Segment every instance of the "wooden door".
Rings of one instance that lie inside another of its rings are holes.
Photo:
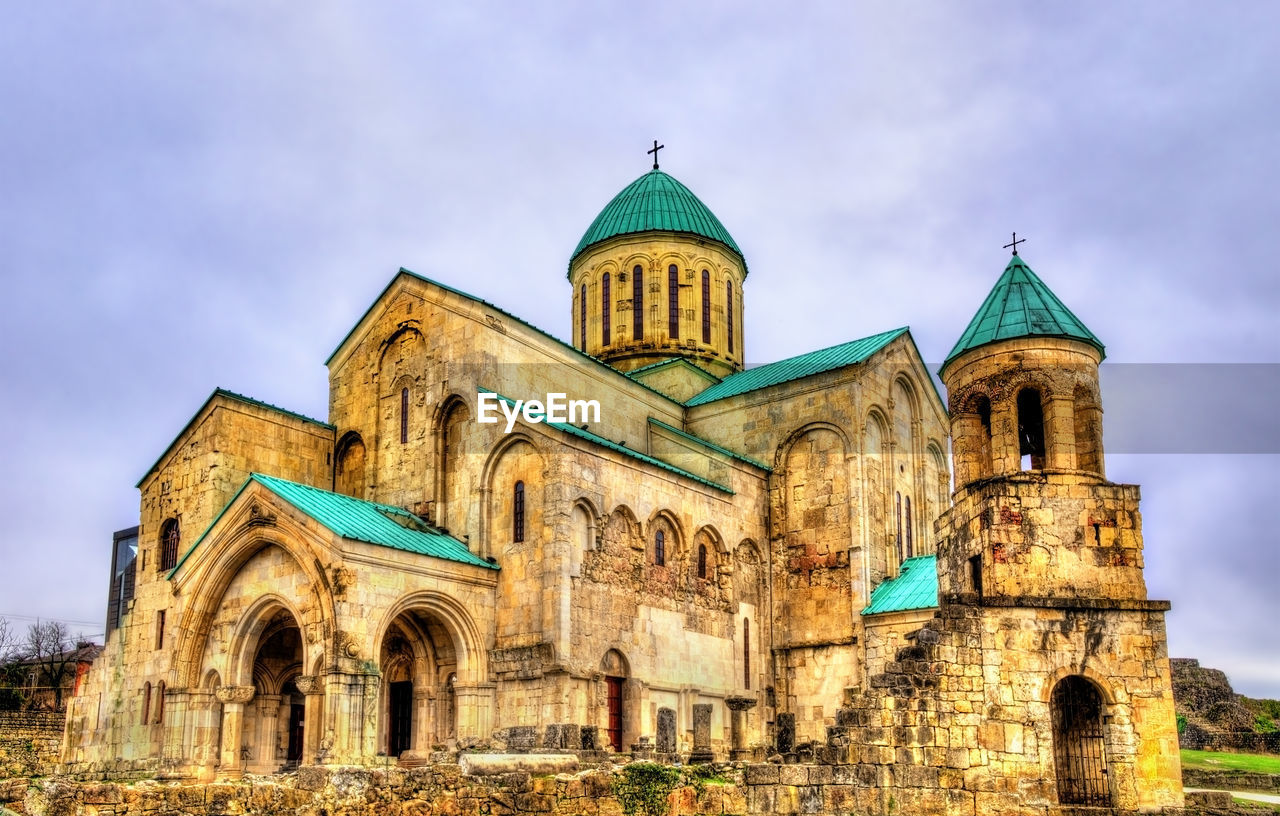
[[[411,748],[413,693],[413,684],[410,680],[389,683],[389,703],[388,755],[394,757]]]
[[[302,760],[305,719],[305,704],[293,703],[290,707],[290,715],[288,733],[287,761],[296,764]]]
[[[622,751],[623,735],[623,692],[624,678],[618,677],[606,677],[608,693],[608,736],[609,742],[617,753]]]

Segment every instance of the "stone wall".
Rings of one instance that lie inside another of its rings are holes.
[[[0,781],[0,807],[32,816],[135,816],[162,813],[172,816],[230,814],[321,816],[410,816],[478,816],[482,814],[550,814],[554,816],[622,816],[624,811],[612,792],[618,769],[594,769],[572,774],[536,775],[524,770],[482,775],[465,775],[457,764],[409,769],[308,768],[282,777],[249,779],[235,784],[186,785],[145,782],[131,784],[75,781],[63,778]],[[717,766],[715,776],[698,781],[688,771],[667,798],[667,816],[798,814],[822,816],[882,816],[934,812],[914,809],[910,803],[874,787],[865,770],[853,765],[765,765]],[[1194,799],[1187,807],[1148,811],[1173,816],[1203,816],[1251,812],[1233,808],[1228,802],[1202,806]],[[1116,810],[1109,816],[1129,816],[1133,811]],[[1069,811],[1054,807],[1049,813],[1064,816]],[[1030,811],[1000,810],[1006,816]]]
[[[56,712],[7,712],[0,712],[0,778],[27,776],[42,776],[52,772],[53,768],[60,760],[65,719],[65,714]]]

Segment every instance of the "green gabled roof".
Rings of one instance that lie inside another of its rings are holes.
[[[570,264],[589,247],[616,236],[651,231],[666,231],[689,234],[716,241],[724,245],[743,260],[744,277],[747,271],[745,260],[739,247],[719,220],[688,188],[671,176],[655,168],[632,182],[607,204],[588,228],[570,258]]]
[[[909,330],[903,327],[875,335],[768,364],[734,374],[698,394],[685,404],[692,407],[820,373],[864,361],[892,341]]]
[[[730,488],[668,463],[568,423],[544,421],[540,423],[587,441],[661,469],[671,472],[733,496],[734,491]],[[516,406],[516,401],[488,389],[478,388],[479,393],[492,394],[507,405]]]
[[[629,378],[636,379],[637,375],[654,371],[674,365],[680,365],[690,368],[711,382],[719,382],[720,378],[694,364],[684,357],[671,357],[622,373]]]
[[[724,455],[768,472],[772,472],[773,468],[759,461],[733,451],[671,425],[651,416],[647,421],[652,425],[661,428],[679,437]]]
[[[420,518],[400,508],[363,500],[275,477],[253,473],[200,537],[187,551],[169,574],[171,578],[204,539],[249,484],[256,482],[340,537],[348,539],[491,569],[499,568],[472,553],[463,542],[427,524]]]
[[[139,488],[157,468],[180,438],[185,434],[195,421],[214,400],[219,397],[269,410],[291,418],[329,430],[335,430],[335,426],[325,422],[234,392],[218,387],[210,395],[201,405],[160,455],[134,486]]]
[[[1010,339],[1033,336],[1059,337],[1079,340],[1094,346],[1105,357],[1105,346],[1057,297],[1018,255],[1014,255],[1002,274],[942,365],[942,370],[961,354],[989,343]]]
[[[903,562],[898,577],[884,581],[873,590],[870,602],[861,614],[866,615],[894,612],[929,609],[939,606],[936,555],[910,557]]]

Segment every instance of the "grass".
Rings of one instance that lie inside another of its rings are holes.
[[[1280,774],[1280,756],[1274,755],[1216,752],[1193,750],[1181,750],[1182,766],[1208,770],[1234,770],[1259,773]]]
[[[1253,808],[1262,813],[1268,812],[1268,811],[1280,814],[1280,805],[1269,805],[1271,804],[1235,797],[1231,797],[1234,804]]]

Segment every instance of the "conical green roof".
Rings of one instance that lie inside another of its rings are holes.
[[[591,246],[616,236],[649,231],[668,231],[689,234],[716,241],[726,246],[742,260],[745,274],[746,266],[741,250],[717,217],[682,183],[660,170],[654,169],[632,182],[607,204],[588,228],[570,258],[570,264]]]
[[[1105,346],[1058,298],[1016,253],[997,282],[943,363],[942,370],[964,352],[996,341],[1033,336],[1061,337],[1082,341],[1095,347],[1105,357]]]

